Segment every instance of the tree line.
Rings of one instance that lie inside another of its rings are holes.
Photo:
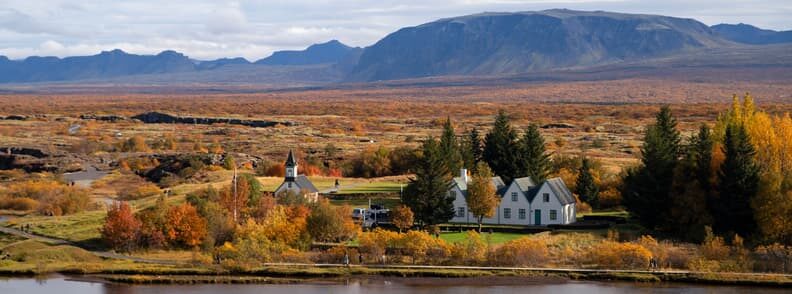
[[[622,191],[625,206],[646,228],[669,233],[683,239],[701,241],[708,226],[712,227],[716,234],[749,238],[756,242],[792,242],[792,142],[792,120],[788,114],[774,115],[756,109],[752,97],[746,94],[741,101],[735,94],[731,107],[717,118],[713,126],[701,125],[697,132],[688,138],[683,138],[678,129],[676,120],[667,106],[662,107],[656,116],[654,124],[648,125],[644,135],[640,165],[629,170],[623,180]]]

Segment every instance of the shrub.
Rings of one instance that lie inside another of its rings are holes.
[[[420,261],[427,262],[440,263],[444,257],[448,255],[449,247],[443,240],[432,237],[431,235],[424,231],[413,230],[403,234],[398,243],[405,254],[411,257],[413,264]]]
[[[591,261],[595,263],[599,268],[620,269],[642,269],[648,266],[652,253],[641,245],[634,243],[623,243],[605,240],[593,247],[591,254]]]
[[[344,246],[336,246],[324,251],[320,253],[314,257],[314,261],[318,263],[343,263],[345,254],[349,259],[349,263],[355,263],[358,259],[359,253],[357,249],[352,248],[348,248]]]
[[[468,231],[464,240],[453,244],[450,248],[451,261],[456,264],[467,265],[474,265],[483,263],[486,257],[488,248],[487,244],[480,234],[474,231]]]
[[[545,239],[541,238],[524,237],[507,242],[496,249],[491,255],[489,259],[493,265],[504,266],[540,266],[546,263],[548,259],[549,253],[548,247]]]
[[[370,232],[365,232],[360,235],[359,242],[359,248],[360,252],[365,254],[376,261],[382,256],[386,254],[388,247],[393,247],[400,237],[400,234],[392,231],[384,230],[380,228],[377,228]]]
[[[2,196],[0,199],[0,209],[5,209],[21,211],[27,211],[35,209],[39,206],[39,202],[33,199],[27,197],[15,198],[6,196]]]

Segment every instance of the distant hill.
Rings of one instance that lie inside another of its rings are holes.
[[[721,24],[712,26],[713,31],[724,38],[735,42],[758,45],[784,43],[792,43],[792,31],[778,31],[761,29],[751,25],[741,23],[739,24]]]
[[[338,63],[358,54],[362,51],[362,49],[348,46],[336,40],[332,40],[325,43],[313,45],[304,50],[298,51],[279,51],[275,52],[270,56],[255,62],[256,64],[271,65],[311,65],[331,63]]]
[[[156,55],[141,55],[129,54],[121,50],[105,51],[97,55],[61,58],[53,57],[30,57],[18,61],[0,57],[0,82],[28,82],[77,80],[104,77],[114,77],[139,74],[150,74],[186,72],[195,70],[195,65],[191,60],[182,54],[174,51],[164,51]]]
[[[232,65],[237,65],[250,64],[250,62],[244,58],[239,57],[237,58],[223,58],[215,60],[209,61],[196,61],[197,68],[201,70],[209,70],[218,68],[223,66]]]
[[[442,75],[469,75],[517,73],[556,68],[588,66],[642,58],[650,58],[678,53],[693,49],[722,46],[730,43],[716,36],[709,27],[695,20],[653,15],[623,14],[597,11],[589,12],[566,10],[548,10],[537,12],[497,13],[485,13],[444,19],[414,27],[403,28],[389,35],[364,51],[349,79],[368,81]]]

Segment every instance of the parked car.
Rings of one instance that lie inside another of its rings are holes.
[[[352,212],[352,217],[356,219],[360,219],[368,216],[367,213],[368,213],[366,209],[364,208],[354,208]]]

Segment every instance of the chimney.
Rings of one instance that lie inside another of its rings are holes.
[[[460,171],[460,176],[465,183],[468,183],[469,181],[468,173],[467,169],[463,168]]]

